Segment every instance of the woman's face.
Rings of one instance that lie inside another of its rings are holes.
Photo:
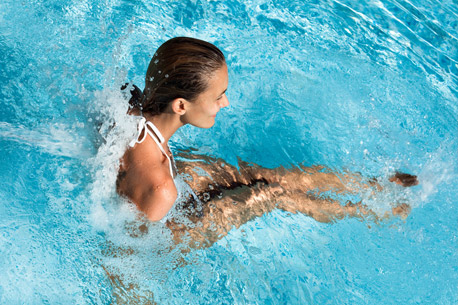
[[[183,118],[185,122],[197,127],[204,128],[209,128],[213,126],[215,122],[215,118],[220,109],[228,106],[229,102],[225,94],[228,84],[228,72],[227,65],[224,63],[222,67],[215,72],[209,80],[208,85],[208,89],[198,96],[195,102],[188,103],[188,108]]]

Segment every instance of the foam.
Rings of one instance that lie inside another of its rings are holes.
[[[50,126],[39,125],[31,127],[18,124],[13,124],[6,122],[0,122],[0,137],[20,144],[29,146],[33,148],[37,148],[46,153],[57,156],[62,156],[74,158],[86,158],[91,156],[91,145],[88,139],[79,132],[79,126],[73,126],[66,123],[55,123]]]
[[[453,147],[452,143],[448,143],[444,142],[437,150],[430,154],[428,160],[423,166],[421,171],[418,175],[420,190],[416,196],[416,201],[421,205],[427,202],[432,195],[436,194],[443,185],[448,185],[457,180],[456,172],[457,174],[456,165],[456,151]]]
[[[182,245],[176,245],[170,231],[165,225],[165,221],[171,217],[185,222],[181,212],[177,210],[175,205],[162,221],[153,223],[145,219],[144,215],[131,203],[125,198],[118,196],[115,187],[120,159],[123,155],[129,143],[136,135],[138,118],[127,114],[127,101],[118,89],[105,89],[95,94],[96,101],[93,115],[99,128],[103,144],[98,149],[97,155],[89,161],[94,172],[93,181],[89,189],[89,194],[91,203],[88,219],[95,231],[104,234],[106,242],[101,245],[102,251],[100,258],[105,269],[108,273],[116,276],[124,285],[132,284],[145,290],[151,290],[150,286],[159,287],[157,282],[166,278],[168,270],[176,265],[182,255],[181,251]],[[186,200],[192,191],[180,175],[175,180],[179,195],[177,202]]]

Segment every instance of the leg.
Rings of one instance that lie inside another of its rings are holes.
[[[299,212],[306,214],[321,222],[329,222],[346,217],[356,217],[361,218],[372,217],[377,221],[387,217],[398,216],[406,218],[410,210],[409,206],[405,204],[397,206],[388,214],[382,217],[378,216],[361,203],[341,203],[336,199],[331,199],[320,195],[327,191],[337,195],[344,194],[356,194],[369,190],[373,195],[381,191],[382,187],[374,180],[365,181],[361,175],[352,173],[333,173],[323,167],[317,166],[308,168],[304,167],[289,169],[281,167],[273,169],[263,168],[257,165],[240,162],[239,169],[226,163],[222,160],[203,156],[191,155],[191,162],[177,162],[177,166],[185,176],[188,183],[196,192],[203,205],[197,209],[188,209],[188,219],[192,222],[191,226],[171,219],[168,224],[174,235],[179,241],[186,234],[196,246],[208,246],[217,241],[234,227],[238,228],[243,224],[276,208],[294,213]]]

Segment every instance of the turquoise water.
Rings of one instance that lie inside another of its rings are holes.
[[[133,298],[132,303],[145,303],[148,299],[163,304],[456,304],[458,300],[457,216],[458,98],[458,4],[454,1],[222,1],[60,1],[38,1],[20,2],[7,0],[0,3],[0,217],[0,304],[108,304]],[[169,232],[161,224],[150,225],[148,234],[133,238],[126,227],[138,228],[133,210],[116,196],[114,189],[117,161],[135,130],[135,122],[125,116],[126,102],[119,96],[118,85],[130,79],[142,88],[145,70],[156,47],[168,38],[186,35],[214,42],[227,56],[230,81],[228,96],[232,105],[219,114],[214,128],[205,131],[187,126],[174,137],[171,145],[176,149],[194,148],[199,153],[220,157],[235,165],[238,157],[267,167],[323,164],[336,171],[349,170],[383,179],[396,169],[418,174],[421,184],[407,191],[387,184],[387,193],[367,203],[376,211],[386,210],[392,200],[405,199],[413,209],[406,221],[394,220],[383,223],[345,219],[325,225],[306,216],[274,211],[235,230],[212,247],[182,254],[180,247],[171,246]],[[107,272],[118,277],[110,281]]]

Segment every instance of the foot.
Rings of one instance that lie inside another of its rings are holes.
[[[408,187],[418,185],[419,181],[417,180],[417,176],[399,172],[396,172],[395,175],[390,178],[389,179],[390,182],[393,182],[400,185],[404,187]]]

